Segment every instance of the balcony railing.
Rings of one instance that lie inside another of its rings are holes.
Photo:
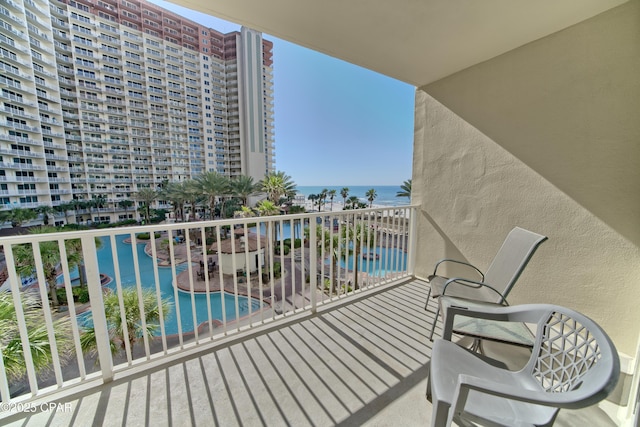
[[[7,287],[11,290],[14,307],[21,307],[26,290],[36,293],[43,304],[38,310],[46,328],[46,340],[54,356],[48,371],[55,375],[40,375],[29,350],[24,352],[25,377],[20,380],[10,379],[0,354],[0,397],[3,402],[20,401],[54,392],[92,378],[108,382],[119,372],[213,342],[234,333],[303,312],[314,312],[320,306],[412,275],[414,253],[412,249],[415,212],[413,206],[400,207],[165,224],[161,225],[7,237],[2,242],[8,269]],[[50,299],[47,279],[51,280],[46,261],[52,252],[64,260],[74,259],[74,253],[81,254],[82,262],[58,264],[57,288],[61,291],[59,306],[54,307]],[[115,325],[130,314],[127,298],[132,292],[140,296],[150,294],[151,306],[136,302],[133,308],[140,318],[115,333]],[[28,322],[21,308],[16,310],[22,348],[31,347]],[[72,298],[80,270],[86,282],[89,303],[78,303]],[[83,346],[89,330],[95,330],[95,357]],[[60,318],[68,322],[67,340],[63,343],[56,329]],[[92,217],[114,209],[105,207],[85,209]],[[112,344],[121,349],[115,357],[111,352]],[[106,300],[115,301],[113,306],[105,305]]]

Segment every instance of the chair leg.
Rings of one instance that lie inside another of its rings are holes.
[[[429,365],[429,371],[427,376],[427,380],[426,395],[426,399],[431,402],[432,400],[431,380],[431,368]],[[430,361],[429,364],[430,366]]]
[[[434,332],[438,319],[438,318],[440,311],[440,306],[438,303],[438,305],[433,322],[432,324],[430,333],[429,338],[430,341],[433,341],[433,336]]]
[[[472,344],[469,348],[470,351],[475,352],[481,355],[484,355],[483,342],[483,340],[476,338],[474,338],[474,340]]]
[[[431,423],[431,427],[440,427],[447,426],[448,414],[450,409],[450,405],[445,402],[441,401],[435,401],[432,405]]]
[[[425,312],[427,309],[428,305],[431,292],[431,286],[429,286],[429,289],[425,304]]]

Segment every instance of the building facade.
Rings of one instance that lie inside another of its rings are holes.
[[[227,34],[208,28],[147,2],[131,0],[70,1],[0,0],[0,180],[0,209],[77,205],[68,222],[113,221],[136,218],[135,210],[125,200],[135,201],[137,191],[147,188],[155,189],[164,182],[194,178],[205,171],[216,171],[231,178],[246,174],[258,180],[274,168],[272,42],[263,39],[261,33],[247,28]],[[93,200],[101,201],[92,207],[77,208],[78,202]]]

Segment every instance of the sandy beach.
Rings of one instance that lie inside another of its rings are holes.
[[[343,204],[342,200],[335,200],[334,198],[333,204],[328,201],[322,208],[320,212],[339,212],[343,211]],[[307,212],[318,212],[318,207],[313,201],[306,199],[304,205]],[[374,203],[371,208],[382,209],[386,209],[393,208],[390,206],[378,205]]]

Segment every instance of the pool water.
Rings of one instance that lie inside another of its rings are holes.
[[[136,286],[136,281],[132,250],[134,247],[137,252],[140,273],[141,287],[156,291],[153,261],[144,251],[145,244],[132,245],[124,242],[128,236],[116,236],[116,249],[119,263],[120,277],[123,288]],[[168,300],[172,306],[171,312],[164,317],[166,335],[178,334],[178,321],[173,284],[172,269],[167,267],[159,267],[158,271],[159,283],[158,283],[162,298]],[[212,319],[223,320],[223,303],[227,321],[236,320],[235,295],[220,292],[210,293],[209,299],[211,304]],[[97,252],[100,273],[106,274],[115,280],[106,286],[116,291],[115,271],[112,256],[111,239],[102,237],[102,246]],[[194,330],[194,321],[191,302],[191,294],[179,291],[178,295],[178,306],[180,310],[180,324],[183,332],[190,332]],[[195,326],[208,321],[207,294],[195,294],[196,319]],[[239,307],[238,318],[249,314],[249,298],[239,295]],[[259,300],[251,299],[251,311],[256,313],[261,307]],[[176,275],[188,268],[186,263],[176,266]]]
[[[406,270],[407,259],[406,252],[400,249],[392,248],[377,247],[370,249],[365,249],[365,253],[372,254],[368,256],[361,254],[358,264],[358,270],[373,276],[384,276],[388,273]],[[299,238],[303,236],[303,228],[299,222],[294,225],[293,233],[289,222],[284,222],[281,228],[279,222],[274,228],[278,240],[290,238]],[[354,267],[353,256],[349,256],[346,262],[342,259],[339,267],[353,270]],[[266,236],[267,230],[265,224],[261,224],[260,231],[261,235]],[[255,233],[257,229],[254,227],[249,230]],[[322,223],[321,218],[317,218],[319,223]],[[334,225],[337,226],[337,220],[334,220]],[[330,264],[329,258],[325,263]]]
[[[384,276],[386,273],[406,270],[407,258],[406,253],[402,250],[395,248],[389,248],[377,247],[365,251],[365,255],[361,254],[358,263],[358,270],[373,276]],[[353,270],[354,266],[354,258],[352,254],[345,263],[345,259],[340,261],[340,267]],[[326,263],[330,263],[329,259]]]

